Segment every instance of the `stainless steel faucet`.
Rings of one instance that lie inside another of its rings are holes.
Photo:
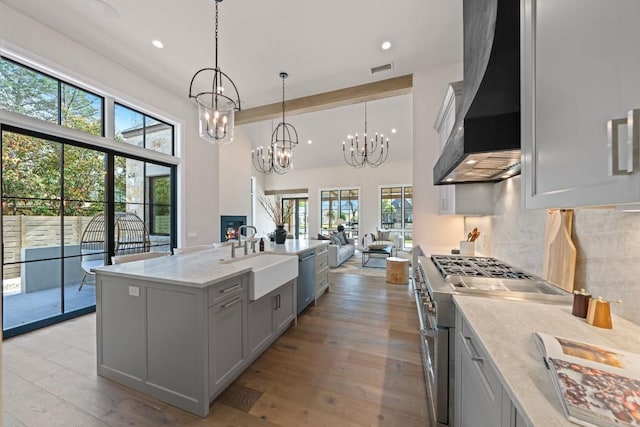
[[[243,246],[242,239],[242,230],[251,229],[254,231],[253,235],[257,235],[257,230],[255,226],[249,225],[241,225],[238,229],[237,233],[238,241],[238,245],[237,247],[239,248]],[[244,245],[244,255],[247,255],[247,240],[245,240]],[[251,239],[253,252],[255,252],[255,239]]]

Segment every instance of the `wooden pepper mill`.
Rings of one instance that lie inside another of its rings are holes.
[[[572,315],[583,318],[587,318],[589,303],[591,298],[591,294],[587,293],[583,288],[579,291],[574,291],[574,296],[572,310]]]
[[[591,325],[598,327],[610,329],[612,328],[612,323],[610,311],[610,301],[604,301],[600,295],[598,299],[592,298],[590,299],[587,316],[587,322]],[[618,299],[617,303],[622,303],[622,301]]]

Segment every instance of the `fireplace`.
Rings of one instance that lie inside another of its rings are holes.
[[[234,216],[222,215],[220,223],[221,227],[220,242],[225,242],[231,239],[237,239],[238,237],[237,233],[240,226],[247,224],[246,220],[246,216]]]

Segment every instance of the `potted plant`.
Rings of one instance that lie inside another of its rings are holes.
[[[280,195],[276,195],[273,200],[265,195],[260,195],[258,198],[259,203],[266,213],[275,224],[276,228],[274,234],[275,244],[282,244],[286,242],[287,230],[285,230],[284,226],[289,223],[292,212],[292,208],[293,204],[290,203],[284,204]]]

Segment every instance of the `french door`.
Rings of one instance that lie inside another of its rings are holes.
[[[308,239],[308,198],[282,198],[283,206],[291,204],[293,206],[291,210],[292,214],[287,225],[288,233],[293,235],[295,239]]]

